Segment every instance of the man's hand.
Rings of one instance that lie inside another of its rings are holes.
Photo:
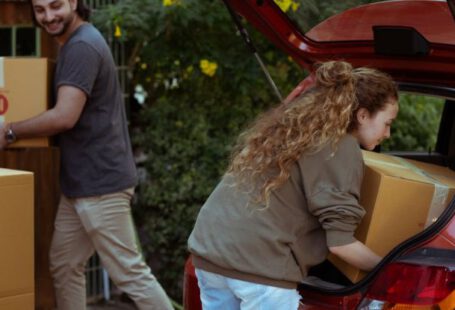
[[[19,121],[14,121],[14,133],[19,138],[31,138],[49,136],[68,130],[74,127],[81,115],[87,99],[86,95],[83,91],[76,87],[64,85],[59,87],[57,97],[57,103],[54,107],[34,117]]]
[[[0,150],[4,149],[8,144],[5,138],[5,136],[7,128],[7,124],[2,122],[1,124],[0,122]]]

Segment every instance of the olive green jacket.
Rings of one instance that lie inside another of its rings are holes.
[[[355,241],[353,233],[366,211],[358,203],[363,171],[363,159],[357,140],[348,134],[337,145],[335,149],[328,145],[317,153],[304,155],[292,166],[289,179],[278,189],[272,192],[268,207],[251,203],[251,194],[235,185],[232,175],[225,175],[201,209],[194,228],[188,240],[188,247],[193,256],[193,262],[196,267],[207,271],[242,280],[287,288],[295,287],[307,274],[308,268],[324,261],[328,253],[328,247],[348,244]]]

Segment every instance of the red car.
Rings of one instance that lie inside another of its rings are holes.
[[[401,0],[378,2],[353,8],[328,18],[305,33],[300,30],[298,23],[289,16],[272,0],[223,0],[234,16],[242,16],[276,45],[295,60],[302,68],[311,72],[313,63],[327,60],[342,59],[352,63],[355,67],[362,66],[374,67],[390,74],[398,84],[400,91],[443,99],[443,107],[435,149],[431,152],[409,152],[394,153],[410,158],[445,166],[455,171],[455,0],[442,1],[436,0]],[[455,310],[455,198],[434,223],[418,234],[395,247],[372,272],[355,284],[348,281],[329,263],[311,270],[312,280],[298,286],[302,297],[299,309],[363,309],[367,310],[394,309],[428,309]],[[184,286],[184,307],[188,310],[201,310],[198,287],[190,257],[185,267]],[[304,90],[312,81],[306,79],[286,99],[290,99]]]

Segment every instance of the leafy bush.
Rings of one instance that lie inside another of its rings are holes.
[[[437,133],[443,106],[444,100],[440,98],[407,94],[401,94],[399,103],[400,109],[397,119],[393,123],[391,131],[391,138],[385,141],[382,145],[382,151],[427,151],[434,150],[437,137]]]
[[[233,102],[228,93],[221,95],[223,86],[206,79],[205,86],[192,91],[184,89],[181,95],[161,97],[152,108],[145,108],[142,112],[140,123],[141,130],[134,134],[134,142],[147,156],[144,166],[147,172],[147,176],[140,185],[138,191],[138,207],[135,214],[140,228],[144,248],[149,257],[159,259],[156,265],[160,277],[164,282],[165,286],[173,292],[174,297],[180,294],[180,280],[183,273],[183,264],[188,255],[186,251],[186,242],[199,209],[214,187],[225,169],[229,150],[234,138],[264,102],[252,102],[248,100],[241,102]],[[208,89],[221,92],[214,100],[206,100]]]

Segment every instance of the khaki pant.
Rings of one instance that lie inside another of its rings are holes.
[[[87,198],[70,199],[62,195],[57,213],[53,238],[50,253],[50,268],[54,281],[58,310],[81,310],[86,308],[85,266],[87,261],[96,250],[104,267],[115,284],[119,289],[128,294],[140,310],[164,310],[173,309],[163,289],[151,272],[150,268],[145,264],[141,255],[138,250],[130,207],[130,201],[135,189],[129,189],[123,192]]]

